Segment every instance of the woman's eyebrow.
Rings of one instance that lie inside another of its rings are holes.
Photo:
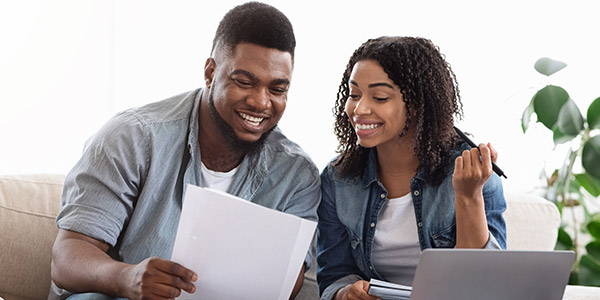
[[[368,88],[372,88],[380,86],[388,87],[392,89],[393,89],[393,86],[391,84],[384,82],[379,82],[375,83],[372,83],[368,85]]]
[[[377,83],[372,83],[368,85],[368,88],[372,88],[380,86],[388,87],[392,89],[394,88],[391,84],[384,82],[375,82]],[[359,86],[358,83],[353,80],[350,80],[350,84],[358,87]]]

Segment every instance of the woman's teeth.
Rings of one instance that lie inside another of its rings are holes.
[[[356,124],[356,129],[359,130],[369,130],[374,129],[382,125],[383,124]]]
[[[254,126],[258,126],[264,119],[265,118],[254,117],[244,113],[239,112],[239,115],[247,122]]]

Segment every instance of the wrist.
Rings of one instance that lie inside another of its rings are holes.
[[[481,206],[483,205],[483,197],[482,190],[480,189],[470,193],[456,192],[455,193],[455,204],[458,206],[466,207]]]
[[[348,290],[351,286],[351,284],[349,284],[339,289],[336,293],[334,297],[334,300],[342,300],[346,298],[346,293],[347,295]]]

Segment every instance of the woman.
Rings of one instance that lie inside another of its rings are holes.
[[[506,207],[501,182],[497,174],[492,174],[491,159],[493,148],[482,144],[472,149],[457,136],[453,128],[454,116],[462,117],[462,106],[454,73],[435,45],[427,39],[406,37],[382,37],[367,41],[356,50],[349,61],[340,86],[335,107],[336,121],[335,132],[340,143],[338,147],[339,156],[326,167],[321,175],[322,183],[322,201],[318,211],[319,217],[317,251],[317,278],[322,299],[376,299],[366,293],[369,278],[374,278],[407,285],[411,285],[421,251],[426,248],[505,248],[505,225],[502,214]]]

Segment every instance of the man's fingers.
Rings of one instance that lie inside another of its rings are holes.
[[[159,297],[167,299],[173,299],[179,297],[181,294],[181,290],[177,288],[170,286],[166,284],[161,284],[156,286],[156,288],[153,292],[153,294]]]
[[[194,293],[196,289],[193,283],[198,279],[198,275],[194,272],[188,269],[177,263],[167,260],[160,259],[160,261],[157,261],[157,268],[168,275],[168,276],[162,283],[178,289],[181,289],[189,293]]]
[[[162,271],[168,274],[177,276],[188,282],[194,282],[198,279],[198,275],[193,271],[184,267],[177,263],[167,260],[161,259],[157,263],[157,268]]]

